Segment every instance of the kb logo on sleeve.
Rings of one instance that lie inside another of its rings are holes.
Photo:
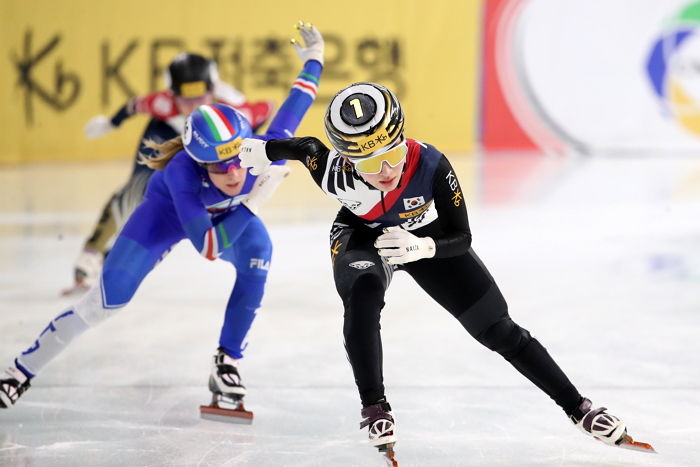
[[[450,171],[446,177],[446,179],[451,190],[456,191],[458,186],[457,178],[456,177],[452,171]]]

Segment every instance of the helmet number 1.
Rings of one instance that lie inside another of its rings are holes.
[[[360,119],[363,115],[363,113],[360,101],[358,98],[355,98],[351,100],[350,99],[349,103],[354,109],[355,110],[356,118]]]

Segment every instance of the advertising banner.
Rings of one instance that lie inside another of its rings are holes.
[[[97,140],[86,140],[83,131],[85,123],[96,114],[113,115],[130,97],[163,89],[163,71],[178,52],[191,51],[216,59],[221,77],[252,100],[273,99],[279,106],[301,67],[288,39],[297,36],[293,26],[298,20],[313,22],[324,35],[326,46],[325,66],[317,100],[296,134],[323,137],[322,116],[329,98],[342,87],[357,81],[376,81],[396,91],[406,109],[406,129],[412,137],[429,141],[445,151],[471,151],[474,140],[476,98],[475,88],[479,39],[480,0],[439,2],[427,8],[425,2],[392,0],[381,2],[362,0],[344,4],[304,1],[293,2],[271,1],[249,2],[206,1],[194,2],[184,0],[97,2],[85,0],[37,1],[6,0],[0,3],[0,55],[4,63],[0,77],[0,121],[7,146],[0,154],[0,163],[55,160],[93,160],[133,156],[139,136],[148,120],[143,115],[129,119],[117,130]]]

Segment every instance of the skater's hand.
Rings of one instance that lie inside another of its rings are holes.
[[[103,115],[97,115],[89,120],[86,125],[84,129],[85,134],[88,139],[94,139],[99,138],[109,133],[115,128],[111,121],[107,116]]]
[[[261,206],[271,198],[278,187],[289,174],[291,169],[284,165],[271,165],[267,170],[258,177],[247,198],[242,202],[253,214],[258,215]]]
[[[434,256],[435,252],[435,243],[433,239],[429,237],[418,237],[407,231],[402,229],[398,226],[393,226],[384,229],[384,233],[376,239],[374,245],[378,250],[379,255],[386,258],[389,264],[403,264]]]
[[[242,143],[239,155],[241,167],[250,168],[250,173],[253,175],[260,175],[270,166],[271,162],[267,157],[265,146],[266,142],[265,141],[253,138],[245,138]]]
[[[297,54],[303,63],[305,63],[309,60],[317,60],[322,66],[324,62],[324,40],[317,28],[310,23],[299,21],[295,26],[304,40],[305,47],[302,47],[295,39],[291,39],[290,42],[294,47]]]

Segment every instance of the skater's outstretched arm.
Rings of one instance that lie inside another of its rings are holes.
[[[265,140],[290,137],[294,135],[302,119],[315,99],[317,94],[319,82],[323,67],[324,41],[319,31],[312,24],[300,22],[296,25],[305,43],[304,47],[292,41],[303,64],[303,68],[295,80],[286,99],[276,114],[265,134],[258,137]]]
[[[252,174],[262,173],[272,164],[279,161],[294,160],[302,162],[309,171],[316,183],[320,185],[323,178],[323,169],[326,165],[330,150],[318,139],[314,137],[294,137],[292,138],[278,139],[267,141],[263,141],[252,139],[245,139],[242,145],[240,157],[242,167],[250,167]]]
[[[175,103],[174,98],[171,92],[167,90],[162,90],[142,96],[136,96],[131,98],[123,105],[110,117],[103,115],[97,115],[91,118],[87,123],[84,130],[85,134],[88,139],[94,139],[99,138],[109,133],[120,126],[123,122],[135,115],[140,114],[148,114],[160,120],[166,120],[180,114]]]

